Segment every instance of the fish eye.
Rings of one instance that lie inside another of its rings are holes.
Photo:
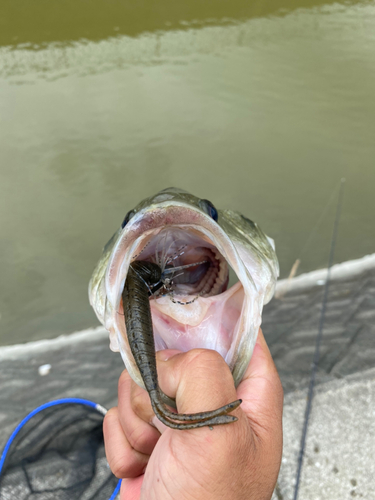
[[[217,222],[218,220],[218,214],[217,210],[214,206],[210,201],[206,199],[199,200],[199,204],[200,208],[214,220]]]
[[[134,210],[130,210],[126,215],[121,225],[122,229],[124,228],[129,221],[135,214],[136,212]]]

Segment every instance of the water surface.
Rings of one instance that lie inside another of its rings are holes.
[[[282,276],[286,276],[297,257],[301,259],[300,273],[327,265],[335,206],[334,197],[315,232],[311,234],[341,177],[347,180],[335,262],[356,258],[375,251],[374,211],[375,165],[375,2],[280,1],[247,3],[242,1],[201,2],[145,1],[131,7],[119,2],[61,0],[52,3],[45,0],[3,0],[0,18],[0,268],[2,279],[0,294],[0,343],[5,344],[50,337],[96,325],[97,321],[87,302],[87,284],[102,247],[121,222],[126,212],[142,198],[173,184],[212,201],[217,207],[237,209],[257,222],[276,242]]]

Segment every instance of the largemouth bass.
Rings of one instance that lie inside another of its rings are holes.
[[[154,351],[164,349],[187,351],[194,348],[214,349],[222,355],[232,372],[237,387],[250,361],[260,324],[263,305],[272,298],[279,270],[273,242],[256,224],[237,212],[229,210],[217,210],[209,200],[200,199],[180,189],[168,188],[141,202],[132,210],[127,213],[121,226],[104,248],[102,257],[95,269],[89,285],[89,301],[101,322],[109,332],[111,349],[120,352],[130,375],[137,384],[148,389],[155,414],[173,428],[185,428],[231,422],[236,419],[226,414],[238,406],[239,401],[231,403],[221,409],[192,416],[187,415],[177,418],[175,414],[165,409],[165,403],[173,406],[173,401],[158,388]],[[152,369],[145,374],[139,349],[147,354],[146,365],[150,366],[149,355],[153,354]],[[239,281],[228,289],[229,266],[235,271]],[[134,317],[134,309],[141,310],[142,314]],[[172,419],[185,422],[173,424]],[[142,340],[143,330],[148,330]]]

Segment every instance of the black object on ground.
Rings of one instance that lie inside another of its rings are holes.
[[[119,489],[119,481],[111,472],[105,457],[102,426],[105,409],[90,401],[74,398],[54,401],[45,404],[33,411],[23,419],[13,432],[6,444],[0,462],[0,500],[79,500],[105,500],[114,499]]]

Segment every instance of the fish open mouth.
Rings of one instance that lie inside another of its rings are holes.
[[[112,305],[111,320],[105,325],[111,331],[111,349],[120,350],[127,369],[132,377],[139,385],[143,384],[129,347],[123,313],[122,294],[129,265],[135,260],[149,261],[159,265],[163,273],[161,283],[149,291],[155,344],[156,350],[171,349],[186,351],[195,348],[213,349],[220,353],[231,369],[236,383],[240,381],[250,359],[260,323],[259,307],[256,299],[257,287],[231,240],[219,225],[208,216],[197,209],[176,202],[172,205],[162,203],[134,216],[120,237],[109,261],[105,282],[107,299]],[[233,269],[240,281],[228,289],[229,267]]]
[[[186,351],[195,348],[215,349],[225,358],[230,348],[239,318],[241,314],[244,293],[241,283],[227,291],[229,276],[229,267],[226,260],[213,244],[202,238],[196,229],[173,227],[154,231],[145,249],[137,256],[137,260],[143,260],[153,262],[159,265],[165,274],[164,283],[151,297],[151,306],[156,350],[171,348]]]

